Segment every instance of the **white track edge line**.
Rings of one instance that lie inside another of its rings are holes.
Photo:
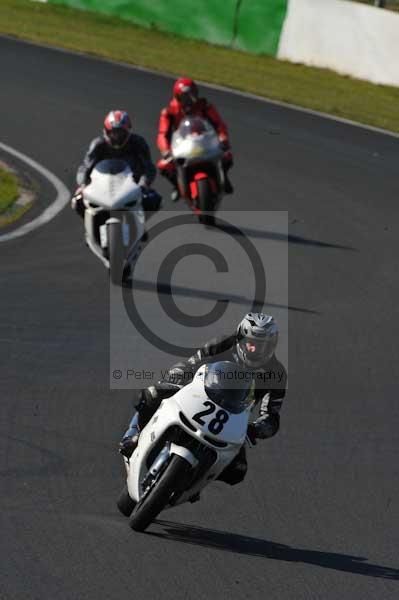
[[[55,175],[47,169],[29,157],[5,144],[0,141],[0,149],[9,154],[24,162],[43,176],[53,185],[57,193],[56,199],[37,217],[14,230],[0,236],[0,242],[8,241],[22,236],[47,223],[55,217],[64,207],[68,202],[70,198],[70,192],[61,180]]]

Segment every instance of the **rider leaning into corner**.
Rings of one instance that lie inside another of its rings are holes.
[[[176,391],[161,384],[170,383],[183,387],[192,381],[193,376],[202,364],[223,361],[231,361],[241,368],[251,373],[254,384],[253,390],[255,403],[259,406],[259,417],[249,424],[247,434],[252,444],[256,444],[256,439],[264,439],[274,436],[279,429],[282,402],[286,392],[287,376],[285,368],[275,355],[278,338],[278,327],[273,317],[262,313],[248,313],[239,324],[237,330],[230,335],[220,336],[208,342],[186,361],[179,362],[170,369],[165,379],[154,386],[141,390],[136,407],[137,411],[131,420],[129,428],[120,443],[119,452],[129,458],[137,446],[140,432],[149,421],[164,399],[172,396]],[[247,469],[245,446],[242,447],[239,453],[217,479],[233,485],[240,482],[244,479]]]
[[[123,159],[129,164],[134,174],[134,181],[143,188],[143,208],[146,213],[159,210],[161,202],[161,196],[150,187],[156,176],[156,167],[152,161],[149,146],[143,137],[132,132],[131,120],[127,112],[120,110],[113,110],[107,114],[104,121],[103,134],[92,141],[81,165],[78,169],[76,179],[78,187],[73,196],[71,204],[73,209],[83,218],[85,208],[84,208],[82,191],[90,182],[91,173],[97,163],[106,159]]]
[[[162,157],[157,163],[160,173],[172,183],[174,189],[171,196],[174,201],[179,200],[176,171],[172,158],[171,149],[171,140],[173,132],[177,129],[184,118],[194,116],[206,119],[213,127],[217,133],[224,154],[222,159],[225,178],[225,193],[230,195],[233,191],[233,187],[226,173],[233,166],[233,158],[229,140],[227,127],[215,107],[204,98],[199,96],[198,88],[195,82],[189,78],[178,78],[174,84],[173,89],[173,97],[168,106],[162,109],[160,115],[157,140],[157,144]]]

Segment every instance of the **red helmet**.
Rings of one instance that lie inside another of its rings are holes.
[[[198,89],[196,83],[190,78],[180,78],[176,80],[173,89],[173,93],[174,97],[181,105],[183,112],[189,112],[197,101],[198,99]]]
[[[127,112],[119,110],[115,110],[108,113],[104,121],[104,127],[103,132],[106,142],[115,148],[121,148],[126,144],[131,134],[132,126],[130,118]]]

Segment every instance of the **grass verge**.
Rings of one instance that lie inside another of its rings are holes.
[[[33,194],[24,190],[22,196],[18,178],[6,168],[0,166],[0,229],[5,226],[13,223],[29,210],[33,202]]]
[[[62,47],[171,73],[188,74],[195,78],[258,94],[265,97],[299,105],[393,131],[399,132],[399,88],[380,86],[338,75],[328,70],[307,67],[277,60],[271,57],[252,55],[200,42],[187,40],[165,33],[136,26],[116,18],[56,5],[38,3],[27,0],[0,0],[0,33]]]
[[[389,0],[386,3],[384,8],[388,10],[395,11],[399,12],[399,7],[398,0],[389,1]],[[375,6],[374,1],[375,0],[356,0],[354,1],[369,5],[371,6]]]
[[[19,192],[18,181],[15,175],[4,169],[5,168],[0,167],[0,216],[11,207],[13,203],[17,200],[19,196]]]

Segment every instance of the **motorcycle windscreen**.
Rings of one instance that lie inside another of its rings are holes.
[[[187,118],[182,121],[178,129],[181,138],[185,138],[189,136],[201,136],[205,134],[214,133],[214,130],[210,124],[205,120],[199,117],[190,117],[192,118]]]
[[[179,127],[173,134],[171,144],[174,157],[194,158],[206,155],[214,156],[220,154],[220,145],[218,137],[212,126],[205,120],[199,117],[184,118]]]
[[[214,403],[233,414],[238,414],[246,410],[251,403],[250,394],[252,379],[252,374],[246,371],[233,362],[225,361],[220,361],[206,366],[204,381],[204,388],[207,395]]]
[[[121,159],[105,159],[96,164],[95,169],[102,174],[117,175],[124,172],[125,170],[130,168],[127,162]]]

